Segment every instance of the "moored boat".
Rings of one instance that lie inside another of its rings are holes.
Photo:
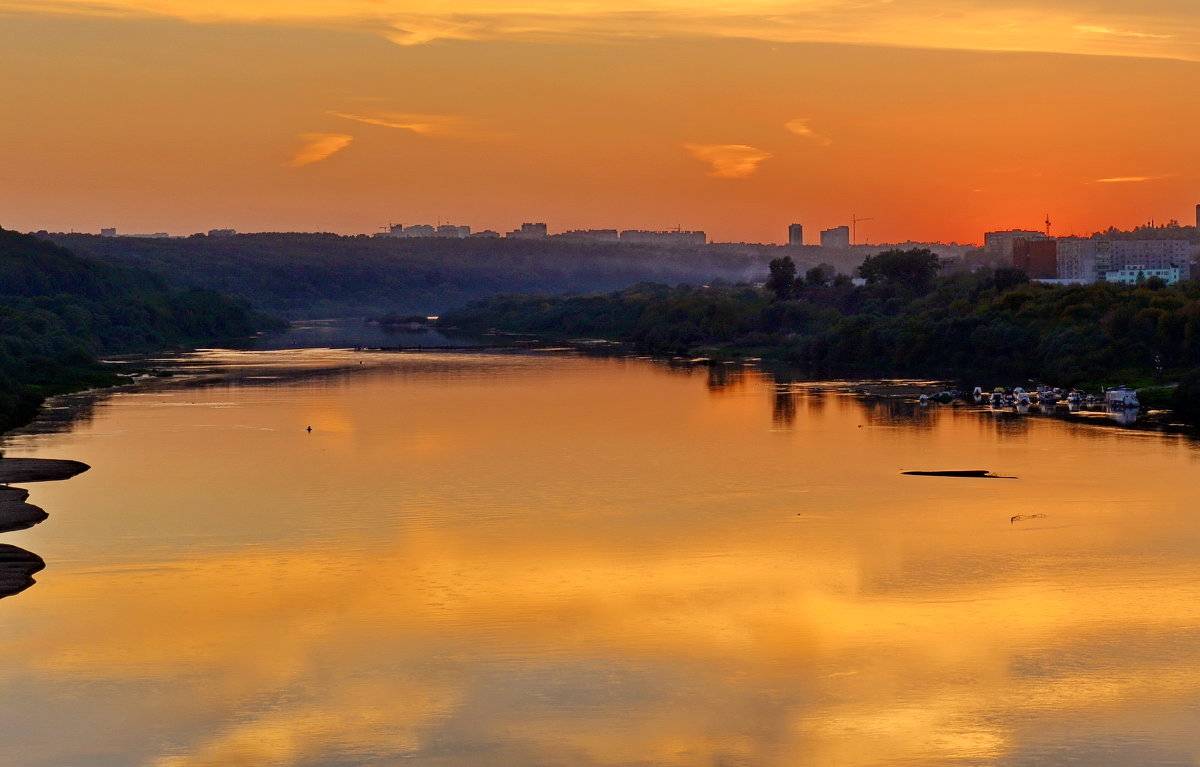
[[[1121,386],[1108,389],[1105,393],[1105,402],[1109,407],[1126,408],[1140,408],[1140,401],[1138,400],[1136,390],[1126,386]]]

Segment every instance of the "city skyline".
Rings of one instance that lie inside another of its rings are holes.
[[[1130,9],[1112,0],[1073,0],[1050,10],[1017,0],[961,3],[952,15],[933,2],[798,4],[757,0],[727,6],[703,0],[586,6],[372,2],[206,3],[201,10],[180,0],[0,2],[0,60],[13,77],[0,138],[7,173],[0,191],[0,224],[23,230],[63,230],[204,231],[216,225],[247,231],[372,231],[401,209],[420,222],[447,218],[502,232],[518,220],[555,221],[560,228],[705,229],[714,241],[781,242],[798,213],[811,233],[846,224],[859,215],[858,240],[972,242],[1000,220],[1015,228],[1037,228],[1049,210],[1058,233],[1086,234],[1111,225],[1127,229],[1151,219],[1189,221],[1200,182],[1200,162],[1190,137],[1200,109],[1187,95],[1200,72],[1200,8],[1159,0]]]
[[[608,226],[573,229],[551,228],[547,222],[524,222],[515,230],[494,230],[438,218],[434,224],[422,221],[399,222],[392,221],[371,231],[349,232],[331,232],[342,236],[439,237],[457,237],[478,236],[526,239],[540,237],[570,238],[581,235],[595,235],[606,241],[619,242],[624,234],[685,235],[707,235],[706,229],[685,230],[678,227],[667,229],[631,229]],[[851,223],[834,226],[816,233],[816,242],[812,238],[813,229],[805,236],[805,224],[794,221],[788,224],[779,238],[769,241],[724,241],[708,238],[708,244],[783,245],[828,247],[822,240],[841,235],[848,245],[859,246],[899,244],[925,242],[940,245],[986,247],[988,235],[996,234],[1028,233],[1066,239],[1091,237],[1114,228],[1110,225],[1091,232],[1047,233],[1053,223],[1048,214],[1040,229],[994,226],[980,233],[977,238],[965,241],[917,240],[911,237],[873,243],[860,238],[851,241],[855,218],[851,216]],[[106,226],[99,229],[100,236],[143,237],[183,237],[201,235],[223,237],[238,234],[269,234],[278,232],[258,231],[241,231],[231,228],[215,228],[187,233],[159,232],[131,233],[114,226]],[[1153,219],[1132,225],[1128,229],[1177,225],[1183,227],[1200,227],[1200,203],[1195,208],[1196,219],[1192,222],[1170,219],[1164,222]],[[289,230],[295,233],[309,234],[324,233],[312,230]],[[62,233],[88,233],[72,228]],[[856,219],[860,223],[868,219]]]

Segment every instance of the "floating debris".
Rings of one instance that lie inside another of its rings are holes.
[[[1010,525],[1021,520],[1047,518],[1047,514],[1037,513],[1038,514],[1024,515],[1019,514],[1011,517],[1010,520]]]

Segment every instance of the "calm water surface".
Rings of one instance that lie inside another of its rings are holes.
[[[71,481],[32,486],[31,500],[52,514],[44,524],[2,539],[43,555],[49,565],[32,589],[0,603],[0,735],[5,766],[296,767],[367,765],[717,765],[849,767],[863,765],[1192,765],[1200,763],[1200,456],[1189,440],[955,408],[868,402],[736,371],[676,370],[648,361],[483,354],[362,354],[327,350],[205,354],[195,362],[239,371],[238,382],[113,393],[63,432],[10,436],[8,454],[83,459],[93,470]],[[1019,480],[901,477],[901,469],[987,468]]]

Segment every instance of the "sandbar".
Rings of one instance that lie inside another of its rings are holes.
[[[0,484],[65,480],[82,473],[90,468],[87,464],[77,461],[58,459],[15,458],[0,458]]]
[[[8,487],[9,482],[39,482],[69,479],[89,469],[88,465],[77,461],[54,459],[15,458],[0,458],[0,533],[26,529],[41,522],[49,516],[40,508],[26,502],[30,491],[17,487]]]
[[[37,524],[46,519],[48,515],[44,510],[26,502],[29,492],[21,488],[14,487],[0,486],[0,532],[7,532],[25,529]]]
[[[0,544],[0,598],[16,594],[28,588],[34,584],[33,574],[43,570],[46,564],[42,558],[33,553],[12,545]]]

